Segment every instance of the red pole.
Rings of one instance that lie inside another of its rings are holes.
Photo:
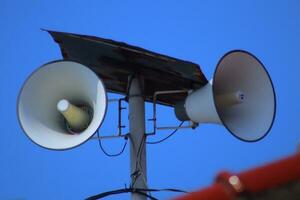
[[[209,187],[199,191],[191,193],[185,196],[175,199],[178,200],[233,200],[238,195],[242,193],[246,194],[253,193],[261,192],[269,189],[278,187],[300,179],[300,153],[281,160],[253,169],[237,174],[227,173],[229,172],[223,172],[218,175],[216,179],[216,183]]]

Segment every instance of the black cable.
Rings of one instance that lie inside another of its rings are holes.
[[[182,190],[176,189],[151,189],[133,188],[132,187],[130,188],[120,189],[107,192],[106,192],[92,196],[86,199],[87,200],[95,200],[103,198],[108,196],[113,195],[124,193],[135,193],[140,194],[147,197],[152,200],[157,200],[156,198],[151,195],[148,195],[147,192],[157,192],[168,191],[172,192],[189,193],[187,192]]]
[[[177,129],[174,130],[171,134],[166,137],[162,139],[157,141],[153,141],[152,143],[152,141],[148,142],[145,143],[150,144],[157,144],[162,142],[166,140],[176,133],[183,124],[184,122],[183,120],[179,125]]]
[[[103,148],[100,137],[99,132],[97,129],[97,133],[99,145],[101,149],[105,155],[111,157],[115,157],[121,155],[124,151],[127,145],[128,141],[127,137],[125,137],[125,141],[126,140],[123,147],[119,153],[113,154],[107,153],[105,149]]]
[[[146,136],[144,133],[140,144],[138,149],[136,163],[136,170],[138,166],[138,161],[140,161],[142,153],[142,150],[144,146],[144,142],[146,138]]]
[[[138,190],[143,191],[148,191],[157,192],[166,191],[177,192],[184,193],[188,193],[188,192],[183,190],[177,189],[165,188],[167,189],[146,189],[138,188]]]
[[[134,180],[131,185],[133,188],[134,186],[134,185],[137,179],[140,175],[139,171],[141,170],[138,169],[138,165],[141,158],[141,155],[142,149],[144,145],[143,146],[146,137],[145,134],[144,134],[142,138],[138,148],[136,161],[135,166],[135,171],[130,175],[135,176]],[[130,138],[132,142],[134,142],[131,137]]]
[[[120,189],[108,192],[106,192],[96,195],[92,196],[87,198],[86,200],[96,200],[112,195],[120,194],[125,193],[136,193],[147,197],[152,200],[159,200],[155,198],[150,195],[149,195],[142,190],[138,189],[130,188],[126,188],[124,189]]]

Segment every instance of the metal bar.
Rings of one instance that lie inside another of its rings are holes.
[[[108,99],[109,104],[110,103],[114,102],[118,102],[120,100],[117,98],[113,98],[115,99]]]
[[[131,175],[132,186],[136,188],[147,188],[146,163],[146,146],[145,144],[146,140],[144,139],[145,135],[145,104],[143,96],[143,81],[141,77],[134,76],[130,82],[129,91],[129,96],[128,100],[129,104],[129,126],[131,142],[130,143]],[[131,193],[131,200],[147,200],[147,197],[136,193]]]
[[[187,125],[189,126],[180,126],[182,127],[178,126],[171,126],[161,127],[157,127],[157,130],[166,130],[179,129],[183,129],[192,128],[195,126],[191,125]]]
[[[120,103],[126,99],[124,98],[117,98],[113,99],[108,99],[109,103],[118,102],[118,133],[119,134],[115,135],[99,136],[101,137],[95,136],[90,139],[109,139],[113,138],[128,137],[128,134],[122,135],[122,128],[124,128],[126,127],[122,125],[122,113],[121,113],[123,109],[127,109],[123,107],[122,108],[122,103]]]
[[[90,139],[97,139],[95,140],[104,139],[115,139],[113,138],[117,139],[116,138],[128,137],[127,133],[126,135],[115,135],[103,136],[97,137],[99,136],[94,136]]]
[[[124,124],[123,126],[122,123],[122,110],[126,108],[122,107],[122,101],[126,99],[124,98],[120,98],[118,101],[118,135],[122,135],[122,128],[125,128]]]
[[[156,134],[157,126],[157,120],[156,115],[157,117],[156,106],[157,96],[160,95],[169,94],[184,93],[188,93],[188,90],[168,90],[164,91],[157,91],[154,93],[153,100],[153,118],[148,120],[153,121],[153,132],[151,133],[147,133],[148,137],[150,135],[154,135]]]

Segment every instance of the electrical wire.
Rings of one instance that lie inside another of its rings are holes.
[[[140,164],[141,157],[142,153],[142,149],[144,148],[144,144],[146,139],[146,135],[144,133],[140,144],[138,149],[136,163],[136,168],[138,168],[138,164]]]
[[[127,137],[125,137],[125,141],[126,140],[120,152],[119,152],[115,154],[111,154],[106,151],[102,145],[99,133],[99,130],[97,130],[97,135],[99,139],[98,140],[100,148],[106,156],[110,157],[114,157],[119,156],[123,153],[127,145],[128,141]]]
[[[124,189],[120,189],[112,191],[106,192],[96,195],[92,196],[87,198],[86,200],[96,200],[112,195],[120,194],[125,193],[136,193],[147,197],[152,200],[159,200],[153,197],[154,196],[149,195],[144,191],[146,190],[140,189],[130,188],[126,188]]]
[[[147,194],[147,192],[161,192],[165,191],[174,192],[185,193],[189,193],[187,192],[182,190],[176,189],[151,189],[135,188],[129,187],[131,188],[127,188],[115,190],[107,192],[106,192],[89,197],[85,200],[96,200],[107,197],[107,196],[119,194],[126,193],[136,193],[147,197],[152,200],[159,200],[151,195]]]
[[[143,172],[143,168],[140,161],[142,153],[141,152],[144,147],[144,143],[151,144],[157,144],[162,142],[166,140],[176,133],[183,124],[184,122],[183,120],[179,125],[171,134],[164,138],[160,140],[152,142],[144,142],[146,139],[146,135],[143,135],[143,137],[140,144],[138,149],[136,162],[135,171],[132,175],[134,175],[136,176],[133,182],[132,183],[132,187],[134,187],[134,185],[138,177],[142,174],[142,177],[145,184],[148,188]],[[151,196],[151,192],[149,189],[149,193]]]
[[[133,188],[134,186],[134,185],[137,179],[140,175],[140,173],[143,173],[142,167],[140,162],[141,156],[142,153],[141,153],[145,142],[144,142],[146,138],[145,133],[142,138],[138,148],[137,150],[137,154],[135,166],[135,171],[130,175],[135,176],[133,181],[131,185]],[[130,136],[131,142],[133,142],[134,147],[135,146],[134,142]],[[146,181],[144,179],[144,181],[146,185]]]
[[[146,138],[146,137],[145,133],[142,138],[138,148],[136,161],[135,168],[135,172],[131,174],[133,175],[131,176],[136,175],[135,176],[130,188],[121,189],[102,193],[88,198],[85,200],[94,200],[101,199],[108,196],[113,195],[124,193],[136,193],[147,197],[152,200],[158,200],[158,199],[152,196],[151,192],[167,191],[176,192],[180,192],[187,193],[186,191],[175,189],[148,189],[148,186],[144,176],[143,169],[141,162],[140,163],[143,148],[145,143],[150,144],[155,144],[160,143],[164,141],[176,133],[181,126],[182,126],[183,122],[181,122],[177,129],[176,129],[169,135],[163,139],[153,142],[145,142]],[[128,140],[127,136],[126,138],[125,136],[126,141],[122,149],[119,153],[115,154],[110,154],[105,151],[101,143],[101,140],[99,139],[99,145],[105,155],[112,157],[113,156],[117,156],[121,155],[124,151],[126,147]],[[146,187],[146,189],[140,188],[134,188],[134,186],[137,180],[141,174]],[[99,138],[99,131],[97,129],[97,134]],[[129,134],[128,138],[129,137],[130,138],[133,143],[133,141]]]
[[[146,188],[149,188],[145,177],[146,177],[143,171],[143,168],[141,163],[142,149],[144,148],[146,137],[145,133],[142,138],[138,148],[136,161],[135,166],[135,170],[131,175],[131,176],[133,179],[131,185],[132,188],[134,188],[134,186],[138,178],[141,176],[142,179],[144,183]],[[129,137],[134,146],[135,146],[134,142],[131,137]],[[147,195],[151,196],[151,191],[148,191],[149,194]]]
[[[183,124],[185,122],[183,121],[179,124],[178,128],[177,128],[170,134],[166,137],[160,140],[156,141],[151,141],[145,143],[149,144],[157,144],[162,142],[166,140],[175,134]]]
[[[143,135],[143,139],[142,137],[141,142],[139,145],[137,152],[137,154],[135,166],[135,170],[131,175],[132,178],[133,176],[133,180],[131,184],[131,187],[133,187],[136,181],[140,175],[142,175],[143,181],[146,186],[147,187],[148,187],[147,183],[145,179],[145,175],[144,175],[142,166],[140,160],[141,160],[142,150],[146,139],[146,135],[144,133]],[[127,87],[125,99],[128,101],[129,99],[129,94],[132,83],[134,78],[135,78],[135,74],[131,74],[129,77],[127,85]],[[136,145],[134,143],[134,142],[130,136],[131,136],[129,133],[129,138],[131,139],[131,143],[132,141],[134,147],[136,147]],[[149,191],[150,195],[152,194]]]

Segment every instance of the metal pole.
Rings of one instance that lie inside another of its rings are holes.
[[[131,142],[130,143],[130,154],[131,164],[130,162],[131,170],[131,180],[134,188],[147,188],[146,163],[146,151],[145,128],[145,107],[143,93],[143,81],[141,77],[136,76],[131,78],[133,79],[130,81],[129,96],[128,100],[129,104],[129,126]],[[131,200],[145,200],[148,198],[137,193],[132,193]]]

